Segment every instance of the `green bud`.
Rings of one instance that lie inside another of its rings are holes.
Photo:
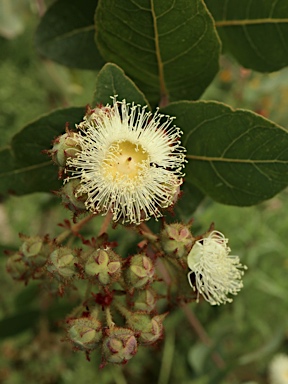
[[[77,260],[75,256],[72,253],[71,249],[70,249],[66,247],[62,247],[57,249],[51,253],[48,261],[47,270],[54,275],[55,275],[61,278],[68,278],[72,277],[75,273],[76,268],[75,267],[75,263]]]
[[[23,259],[29,266],[38,268],[44,266],[47,261],[49,253],[49,246],[45,244],[43,239],[38,236],[32,237],[27,237],[23,235],[19,235],[23,242],[20,248],[20,252],[23,254]]]
[[[93,313],[87,317],[78,318],[76,319],[71,319],[67,321],[69,326],[68,331],[68,337],[70,341],[74,344],[76,348],[83,350],[88,351],[95,349],[98,343],[102,337],[102,327],[100,322],[97,318],[97,315]]]
[[[103,356],[105,361],[108,362],[118,364],[124,364],[134,356],[137,352],[137,341],[133,331],[129,329],[125,328],[114,327],[109,330],[109,335],[104,338],[103,343]]]
[[[7,271],[14,280],[27,282],[31,276],[32,276],[33,272],[30,267],[26,264],[21,253],[17,252],[9,257],[6,263],[6,267]]]
[[[181,258],[187,256],[192,246],[194,239],[188,227],[183,224],[177,223],[169,224],[170,225],[165,224],[165,228],[163,230],[160,235],[160,240],[163,250],[167,256],[180,259]]]
[[[97,279],[101,285],[106,285],[116,281],[120,278],[121,274],[121,266],[120,257],[114,252],[110,249],[98,249],[91,254],[88,259],[85,265],[85,271],[87,275]]]
[[[138,254],[131,257],[129,267],[125,271],[125,276],[124,274],[125,281],[128,286],[132,288],[140,289],[144,289],[147,285],[153,282],[155,270],[152,260],[144,254]]]
[[[78,134],[74,132],[69,132],[62,135],[56,138],[52,149],[50,152],[52,156],[52,159],[59,167],[64,168],[66,165],[67,158],[72,157],[76,157],[79,152],[81,149],[78,139]]]
[[[147,288],[147,289],[139,291],[138,290],[134,296],[134,307],[136,310],[148,312],[148,313],[154,310],[157,302],[157,296],[155,291],[151,288]]]
[[[87,211],[85,204],[86,199],[87,201],[87,194],[81,195],[77,193],[79,189],[80,185],[80,179],[73,179],[68,182],[66,182],[64,186],[61,188],[60,193],[62,197],[62,201],[65,207],[72,211],[74,213],[79,214]]]
[[[130,316],[126,317],[127,324],[136,332],[140,333],[138,340],[143,345],[149,345],[154,343],[158,341],[163,335],[163,321],[167,314],[161,315],[157,315],[152,318],[147,314],[139,311],[134,313],[130,312]]]

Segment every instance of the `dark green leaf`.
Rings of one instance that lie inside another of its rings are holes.
[[[38,321],[41,313],[37,310],[31,309],[30,310],[16,313],[15,315],[12,315],[1,320],[0,321],[0,338],[4,338],[13,336],[17,334],[33,327]]]
[[[156,1],[144,0],[100,0],[96,13],[96,38],[100,51],[105,59],[119,65],[144,93],[152,104],[159,103],[166,104],[168,100],[197,99],[211,82],[218,70],[218,61],[220,45],[211,16],[201,0],[177,0]]]
[[[18,294],[15,298],[14,303],[15,301],[15,306],[17,309],[19,311],[27,309],[35,300],[38,297],[40,289],[38,284],[34,283],[35,284],[30,284]]]
[[[272,197],[288,185],[288,133],[285,129],[266,119],[252,112],[244,110],[232,110],[229,106],[215,102],[187,102],[175,102],[163,109],[165,113],[176,116],[176,123],[184,132],[182,143],[187,149],[188,164],[186,168],[186,179],[191,182],[215,200],[222,203],[241,206],[253,205]]]
[[[116,65],[111,63],[107,63],[101,70],[98,75],[96,81],[96,86],[92,106],[98,103],[105,104],[111,104],[111,96],[117,95],[119,100],[126,99],[127,102],[134,102],[135,104],[139,104],[143,106],[149,104],[144,95],[136,86],[125,74],[123,70]]]
[[[175,213],[181,220],[188,221],[192,218],[193,214],[199,205],[203,200],[205,196],[202,191],[201,191],[194,185],[184,178],[184,182],[181,188],[181,196],[175,207]]]
[[[31,309],[24,311],[20,311],[10,316],[0,320],[0,339],[13,336],[18,334],[26,330],[35,328],[41,317],[46,318],[53,323],[58,320],[63,320],[69,313],[74,306],[66,302],[60,302],[54,304],[46,311],[41,311],[37,309]]]
[[[287,0],[280,0],[276,1],[266,0],[204,0],[215,19],[218,32],[223,43],[224,49],[232,53],[242,66],[263,72],[278,70],[288,65],[288,42],[287,38],[288,30],[288,5]]]
[[[0,194],[13,193],[19,195],[35,192],[49,192],[60,187],[61,183],[57,178],[57,167],[53,165],[48,156],[42,153],[43,150],[50,149],[52,140],[59,135],[65,132],[65,125],[68,121],[71,127],[82,120],[85,113],[84,107],[74,107],[55,111],[47,115],[41,117],[35,121],[27,125],[23,130],[13,137],[12,141],[10,146],[0,151]]]
[[[94,38],[95,30],[93,19],[98,0],[62,0],[56,2],[47,10],[42,19],[36,32],[36,45],[40,53],[49,58],[66,66],[93,70],[101,68],[104,62],[95,44]]]

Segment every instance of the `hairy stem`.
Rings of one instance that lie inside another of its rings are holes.
[[[73,225],[68,229],[62,232],[55,240],[56,243],[61,244],[66,238],[72,234],[78,234],[79,230],[88,222],[93,218],[96,216],[92,214],[90,215],[85,217],[77,223]]]

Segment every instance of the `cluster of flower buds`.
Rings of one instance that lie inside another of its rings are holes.
[[[124,259],[114,251],[108,243],[90,244],[86,249],[72,249],[67,246],[61,246],[48,238],[21,236],[22,243],[18,251],[8,257],[7,264],[7,270],[13,279],[28,283],[30,279],[38,279],[41,283],[52,282],[58,286],[58,294],[63,295],[71,288],[74,292],[76,285],[86,284],[90,289],[90,293],[83,298],[80,315],[78,310],[66,320],[67,338],[72,344],[75,350],[81,350],[88,354],[97,348],[101,351],[103,358],[103,365],[110,363],[123,364],[132,358],[140,345],[147,346],[157,343],[163,337],[163,321],[166,315],[157,314],[156,306],[159,295],[153,287],[153,283],[158,280],[155,271],[155,264],[146,254],[140,253]]]
[[[163,323],[166,313],[159,315],[156,310],[158,299],[163,298],[164,289],[153,283],[164,282],[156,274],[156,259],[160,256],[163,263],[169,265],[175,282],[177,273],[180,278],[176,284],[178,291],[178,299],[199,301],[200,295],[213,306],[232,301],[229,295],[236,295],[242,287],[242,277],[246,267],[241,264],[238,257],[229,255],[228,241],[222,233],[212,230],[201,236],[194,238],[187,225],[175,223],[165,225],[156,241],[154,253],[142,251],[125,259],[112,249],[111,244],[100,237],[93,242],[82,243],[87,247],[83,249],[72,249],[66,245],[60,246],[56,241],[48,238],[20,236],[22,243],[18,251],[10,256],[7,261],[7,270],[14,279],[27,283],[31,279],[43,281],[52,281],[58,285],[58,293],[62,295],[70,288],[75,289],[75,284],[86,284],[90,289],[82,300],[82,305],[67,320],[67,338],[76,350],[81,350],[88,354],[97,348],[102,351],[103,365],[109,363],[124,364],[135,355],[139,345],[148,346],[156,343],[163,338]],[[184,280],[186,295],[180,292]],[[190,283],[193,290],[187,291]]]

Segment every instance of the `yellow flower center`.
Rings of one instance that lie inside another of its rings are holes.
[[[110,176],[114,179],[126,177],[125,178],[133,179],[140,175],[140,172],[147,163],[149,159],[149,155],[148,154],[141,145],[137,144],[131,142],[126,140],[126,141],[119,142],[113,143],[110,147],[108,151],[108,155],[104,163],[104,172],[106,176]]]

